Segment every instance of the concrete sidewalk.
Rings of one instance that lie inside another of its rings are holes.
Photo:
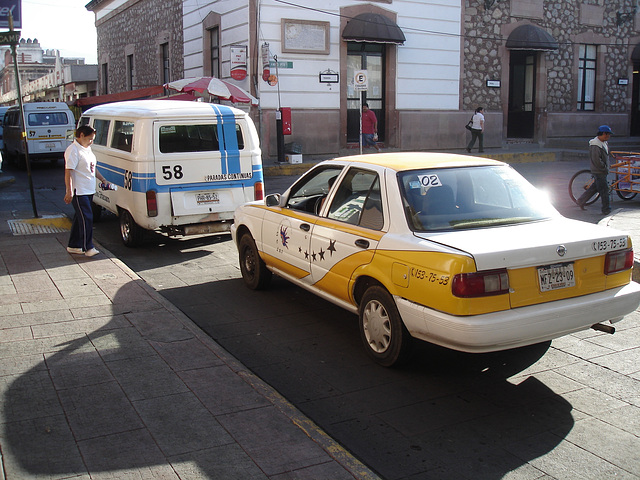
[[[3,211],[0,223],[0,479],[64,478],[259,479],[377,479],[376,475],[357,460],[269,386],[254,375],[120,261],[98,245],[101,254],[91,258],[66,253],[68,219],[40,205],[42,219],[19,220]]]

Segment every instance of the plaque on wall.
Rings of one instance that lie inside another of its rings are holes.
[[[281,23],[282,33],[282,49],[283,53],[305,53],[330,54],[329,33],[329,22],[304,20],[282,19]]]

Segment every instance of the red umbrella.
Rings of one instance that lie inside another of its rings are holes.
[[[223,99],[229,100],[234,103],[250,103],[253,105],[258,105],[258,99],[254,97],[248,92],[234,84],[214,77],[191,77],[167,83],[163,87],[185,93],[190,92],[207,93],[212,96],[216,96]]]

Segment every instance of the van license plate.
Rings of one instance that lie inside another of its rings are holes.
[[[55,148],[56,146],[56,144],[54,143],[45,143],[45,148]]]
[[[207,193],[202,193],[196,194],[196,201],[198,205],[209,204],[218,204],[220,201],[218,193],[214,192]]]
[[[562,264],[557,264],[538,267],[538,275],[540,291],[542,292],[566,288],[575,286],[575,279],[573,263],[566,263]]]

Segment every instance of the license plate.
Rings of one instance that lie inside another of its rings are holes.
[[[198,205],[209,204],[218,204],[220,201],[218,193],[214,192],[210,192],[206,193],[202,193],[196,194],[196,201]]]
[[[55,148],[56,146],[56,144],[54,143],[45,143],[45,148]]]
[[[542,292],[566,288],[575,286],[575,279],[573,263],[564,263],[537,267],[540,291]]]

